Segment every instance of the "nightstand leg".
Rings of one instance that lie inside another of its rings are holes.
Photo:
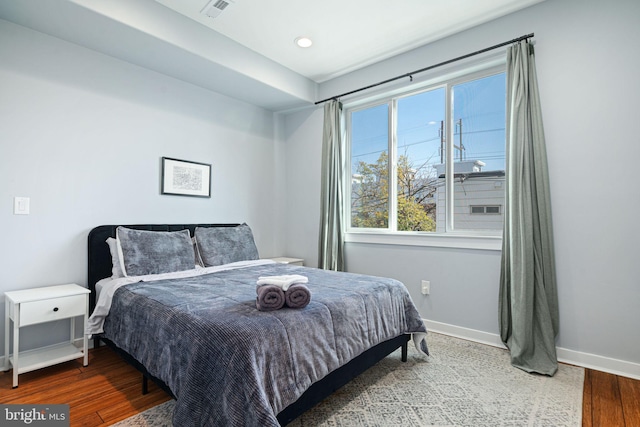
[[[75,342],[75,324],[76,318],[70,318],[70,340],[71,344],[74,344]]]
[[[83,326],[83,351],[84,353],[83,366],[88,366],[88,336],[86,333],[86,326],[88,322],[88,307],[85,311]]]
[[[9,345],[10,341],[9,337],[10,329],[9,325],[10,321],[10,303],[8,298],[5,298],[5,331],[4,354],[4,371],[7,371],[9,368]]]
[[[18,386],[19,356],[19,344],[20,312],[20,304],[14,304],[13,339],[13,388],[19,387]]]

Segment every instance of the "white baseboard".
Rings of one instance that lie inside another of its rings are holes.
[[[605,372],[638,380],[640,380],[640,364],[593,354],[557,347],[557,354],[559,362],[580,366],[591,369]]]
[[[640,364],[636,363],[578,351],[557,347],[557,351],[558,361],[564,363],[583,367],[591,369],[640,380]],[[502,342],[499,335],[434,321],[423,319],[428,330],[434,332],[501,348],[506,348]]]
[[[462,327],[439,322],[423,319],[425,325],[429,331],[472,341],[505,349],[507,349],[501,341],[499,335]]]

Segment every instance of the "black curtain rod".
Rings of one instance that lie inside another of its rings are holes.
[[[512,40],[508,41],[489,47],[458,57],[421,69],[401,75],[364,87],[334,96],[315,102],[315,105],[323,103],[331,100],[336,99],[379,86],[397,80],[408,77],[412,79],[414,74],[420,73],[445,65],[483,53],[514,43],[532,38],[534,37],[534,33],[525,35]]]

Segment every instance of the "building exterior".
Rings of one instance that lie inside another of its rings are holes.
[[[495,171],[481,171],[485,164],[477,160],[454,162],[454,230],[502,230],[504,218],[505,185],[505,172],[501,170]],[[434,165],[438,178],[438,183],[435,197],[436,201],[436,232],[444,232],[446,224],[445,219],[445,164]]]

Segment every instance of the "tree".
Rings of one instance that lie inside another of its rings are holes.
[[[386,152],[382,152],[376,163],[359,162],[352,183],[352,196],[351,200],[352,204],[352,226],[362,228],[388,228],[388,156]]]
[[[436,179],[427,161],[416,169],[406,154],[399,156],[397,164],[397,182],[398,186],[397,197],[397,229],[401,231],[435,231],[435,204],[432,200],[436,189]],[[351,200],[352,226],[362,228],[388,228],[389,220],[389,191],[388,154],[383,151],[375,163],[359,162],[352,178],[352,195]]]

